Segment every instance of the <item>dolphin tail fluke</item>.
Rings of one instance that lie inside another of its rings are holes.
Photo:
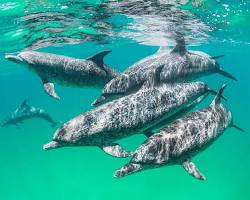
[[[221,68],[218,69],[218,74],[219,74],[226,77],[231,79],[235,81],[238,81],[238,79],[234,77],[234,76],[229,73],[225,71]]]
[[[216,95],[219,93],[214,90],[210,88],[208,88],[208,91],[213,94]],[[227,100],[227,98],[223,95],[221,93],[221,98],[225,100],[226,102]]]
[[[233,124],[230,126],[240,131],[245,133],[246,131],[238,126],[234,124]]]
[[[143,169],[141,165],[136,163],[129,163],[127,164],[121,168],[115,171],[114,175],[112,175],[116,178],[121,178],[123,177],[131,174],[142,170]]]
[[[212,102],[212,104],[217,104],[221,102],[222,94],[224,90],[227,86],[228,85],[224,84],[222,86],[215,97]]]

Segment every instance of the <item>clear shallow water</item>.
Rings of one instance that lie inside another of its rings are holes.
[[[246,134],[241,133],[234,129],[229,129],[209,148],[194,158],[196,164],[209,180],[204,182],[196,180],[186,173],[181,166],[174,166],[145,171],[122,179],[114,179],[112,175],[114,171],[126,163],[129,159],[119,159],[108,156],[97,148],[91,147],[64,148],[52,151],[44,152],[41,147],[50,140],[55,130],[51,128],[49,124],[41,120],[33,120],[27,121],[20,125],[20,130],[12,126],[0,129],[0,155],[1,159],[0,172],[0,199],[19,199],[86,199],[90,200],[103,199],[203,199],[244,200],[250,198],[249,186],[250,168],[250,133],[249,116],[250,108],[249,101],[250,97],[249,80],[250,67],[249,54],[250,50],[249,41],[249,28],[247,20],[239,20],[234,25],[222,26],[220,31],[214,28],[219,25],[210,26],[204,16],[194,18],[209,27],[209,31],[201,32],[209,35],[208,39],[190,39],[193,45],[188,49],[202,50],[212,55],[227,55],[219,61],[222,67],[238,78],[239,82],[234,82],[217,75],[210,76],[202,79],[215,89],[219,88],[222,83],[229,83],[225,93],[228,99],[225,105],[232,111],[235,123],[247,130]],[[0,46],[1,55],[0,62],[0,91],[1,109],[0,122],[13,111],[24,98],[32,105],[44,108],[58,121],[64,122],[78,114],[91,108],[90,104],[101,92],[97,89],[86,89],[65,87],[56,85],[58,92],[62,99],[58,102],[48,97],[43,91],[38,77],[20,66],[4,60],[4,53],[17,51],[33,44],[32,40],[23,42],[25,36],[21,36],[20,39],[2,37],[0,41],[10,39]],[[156,51],[158,40],[150,44],[134,37],[126,37],[115,39],[111,36],[107,36],[111,42],[100,42],[94,38],[84,43],[62,45],[55,47],[59,43],[54,42],[47,47],[38,50],[42,51],[62,54],[79,58],[83,58],[105,49],[112,49],[112,53],[105,58],[105,62],[121,71],[136,61]],[[11,9],[1,6],[1,31],[7,31],[7,23],[11,24],[10,17],[14,19],[26,15],[23,11],[23,1],[15,1],[17,6]],[[132,150],[145,140],[144,136],[138,135],[119,141],[123,146]],[[215,11],[222,5],[209,1],[205,1],[205,5],[210,5],[209,12]],[[227,1],[229,5],[239,12],[239,5],[232,1]],[[201,108],[207,106],[211,99],[211,97],[197,107]],[[35,11],[47,11],[47,8],[37,6]],[[58,2],[46,1],[54,8]],[[118,24],[127,22],[122,15]],[[192,15],[196,15],[197,7],[192,8]],[[190,3],[181,9],[190,10]],[[18,29],[18,24],[12,24],[14,30]],[[250,7],[243,6],[244,13]],[[171,37],[164,37],[168,41],[172,42]],[[31,32],[30,35],[36,37],[36,32]],[[124,31],[125,27],[119,27],[120,31]],[[44,1],[33,1],[37,3],[44,3]],[[245,19],[250,18],[245,13]],[[192,38],[187,32],[187,38]],[[238,16],[231,14],[232,18]],[[116,30],[112,26],[111,31]],[[1,5],[11,2],[7,1]],[[61,0],[60,5],[64,5]],[[43,41],[42,37],[38,41]]]

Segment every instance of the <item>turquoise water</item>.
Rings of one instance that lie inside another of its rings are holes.
[[[217,90],[224,83],[228,84],[225,94],[229,101],[223,103],[232,111],[235,123],[245,129],[248,133],[241,133],[234,129],[229,129],[210,147],[192,159],[209,180],[204,182],[196,180],[186,173],[181,166],[172,166],[149,170],[120,179],[116,179],[112,177],[113,172],[128,162],[130,158],[122,159],[110,157],[95,147],[86,147],[64,148],[46,152],[41,148],[44,144],[50,141],[55,131],[46,121],[35,119],[23,122],[19,128],[12,126],[0,128],[0,156],[1,160],[0,171],[0,198],[5,200],[58,199],[80,199],[94,200],[105,199],[142,199],[146,200],[157,199],[192,199],[245,200],[250,199],[250,129],[249,118],[250,106],[249,102],[250,96],[249,81],[250,68],[249,21],[247,3],[243,15],[233,21],[231,25],[227,27],[212,23],[217,30],[221,28],[221,31],[207,31],[202,29],[202,36],[209,35],[208,39],[191,37],[188,49],[199,50],[214,55],[226,54],[219,61],[222,67],[238,78],[238,83],[217,75],[214,75],[199,79],[208,83],[210,87]],[[43,91],[40,80],[36,75],[19,65],[4,60],[5,53],[20,51],[28,46],[37,49],[37,45],[31,40],[25,42],[12,37],[6,38],[1,38],[0,71],[0,78],[1,122],[26,98],[31,105],[46,109],[57,121],[65,122],[82,112],[91,109],[91,102],[100,95],[101,89],[64,87],[56,84],[57,93],[61,96],[61,101],[56,101],[47,96]],[[61,44],[54,42],[47,46],[43,45],[39,47],[39,51],[61,54],[78,58],[85,58],[101,50],[112,49],[112,53],[105,58],[105,62],[120,71],[125,69],[136,61],[155,52],[158,48],[159,41],[153,42],[152,33],[148,32],[147,39],[129,34],[124,38],[112,39],[112,34],[107,36],[110,42],[97,42],[97,38],[92,38],[87,41],[79,41],[75,44],[65,42]],[[9,18],[19,19],[24,6],[16,0],[16,7],[1,11],[1,18],[7,24]],[[137,135],[119,141],[125,148],[133,150],[147,138],[141,135]],[[211,96],[197,107],[202,108],[208,105],[212,98]],[[123,15],[113,21],[117,23],[127,23]],[[199,8],[195,8],[191,13],[196,16]],[[201,17],[200,20],[210,27],[205,18]],[[232,7],[239,10],[234,1],[232,1]],[[215,12],[217,8],[215,4],[211,3],[215,8],[209,12]],[[16,31],[14,22],[10,31]],[[30,36],[37,36],[35,32],[29,32]],[[190,5],[186,4],[184,10],[190,9]],[[7,29],[8,25],[1,24],[2,27]],[[112,25],[111,30],[119,31]],[[63,31],[66,35],[67,26]],[[112,21],[113,14],[108,19]],[[171,42],[171,37],[165,40]],[[4,1],[2,5],[11,1]],[[231,18],[238,16],[232,14]],[[42,11],[47,9],[43,6]],[[38,3],[43,1],[33,1]],[[49,3],[54,6],[60,1],[55,4]],[[41,41],[41,38],[35,41]]]

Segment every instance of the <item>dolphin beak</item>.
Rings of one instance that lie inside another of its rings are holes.
[[[46,144],[43,146],[43,150],[49,150],[57,148],[61,146],[58,142],[54,141],[49,142],[51,143]]]
[[[20,56],[10,55],[5,55],[5,59],[6,59],[13,62],[18,63],[20,63],[24,61]]]

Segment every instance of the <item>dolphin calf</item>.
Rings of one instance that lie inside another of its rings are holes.
[[[49,53],[45,53],[33,51],[24,51],[16,55],[6,55],[5,58],[11,61],[22,64],[26,66],[37,74],[41,78],[43,85],[43,87],[47,94],[56,99],[60,99],[56,92],[54,88],[54,81],[62,84],[76,86],[81,87],[85,86],[94,87],[99,87],[103,88],[105,84],[117,75],[117,72],[113,69],[109,68],[105,63],[104,65],[103,58],[112,51],[104,51],[84,60]]]
[[[21,104],[10,117],[6,119],[6,120],[2,125],[2,127],[9,125],[16,125],[16,126],[26,120],[36,118],[40,118],[46,120],[52,124],[52,127],[56,126],[59,123],[55,121],[54,121],[50,115],[44,110],[40,108],[36,108],[28,105],[26,100],[24,100]]]
[[[156,80],[154,81],[150,80],[140,90],[135,93],[129,95],[107,103],[79,115],[67,122],[55,132],[54,136],[52,141],[44,146],[45,150],[68,146],[98,146],[108,154],[118,157],[126,157],[131,155],[131,152],[124,150],[116,141],[134,134],[144,134],[148,136],[147,130],[155,126],[156,127],[158,123],[170,117],[182,109],[188,106],[199,103],[204,98],[211,92],[207,85],[201,82],[193,83],[167,84],[157,84]]]
[[[190,81],[200,77],[214,73],[218,73],[222,75],[232,79],[236,81],[237,79],[222,69],[216,60],[221,56],[212,57],[205,53],[198,51],[189,51],[185,48],[185,44],[184,40],[179,39],[181,40],[177,40],[177,45],[172,50],[164,48],[160,48],[155,54],[136,63],[130,67],[121,74],[114,78],[104,86],[101,97],[100,97],[93,102],[92,105],[96,106],[102,103],[121,96],[126,95],[133,92],[138,90],[148,78],[151,71],[158,68],[162,68],[160,75],[160,81],[168,83]]]
[[[245,131],[233,124],[231,112],[224,107],[220,101],[220,97],[226,85],[223,85],[218,94],[207,108],[191,113],[168,126],[162,129],[157,133],[147,139],[135,152],[130,162],[115,172],[114,177],[121,177],[147,169],[160,167],[166,165],[176,165],[174,164],[182,165],[187,172],[194,177],[201,180],[206,180],[205,176],[200,172],[196,166],[191,160],[194,156],[208,147],[229,127],[234,127],[242,131]]]

